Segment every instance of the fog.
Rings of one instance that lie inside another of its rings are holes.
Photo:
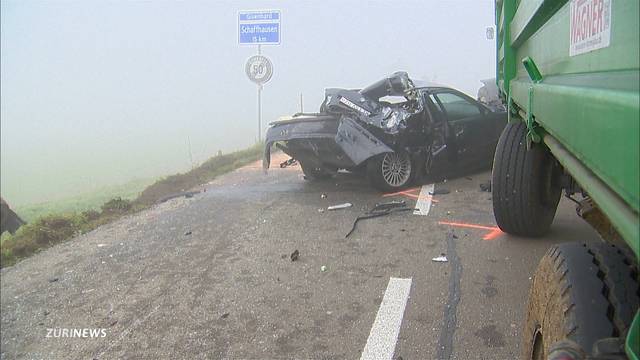
[[[486,39],[485,29],[494,24],[493,0],[375,1],[253,1],[119,2],[73,1],[55,2],[1,1],[1,195],[14,206],[64,197],[137,178],[156,177],[190,169],[192,162],[199,163],[221,150],[226,152],[246,147],[257,141],[257,114],[256,86],[245,77],[244,62],[257,51],[255,47],[237,45],[237,11],[252,9],[280,9],[282,13],[282,43],[277,46],[262,46],[262,52],[274,63],[274,75],[263,91],[263,124],[298,111],[301,92],[305,111],[318,109],[325,87],[362,87],[397,70],[407,71],[411,77],[450,85],[474,96],[483,79],[494,77],[495,41]]]

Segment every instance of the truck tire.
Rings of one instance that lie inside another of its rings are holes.
[[[325,180],[329,179],[333,176],[333,172],[322,167],[319,167],[304,163],[304,162],[300,161],[300,165],[302,169],[304,175],[307,180]]]
[[[516,235],[533,237],[542,236],[547,232],[554,218],[562,190],[559,184],[560,166],[545,146],[541,144],[532,144],[531,148],[527,151],[526,142],[527,127],[523,121],[508,123],[500,136],[495,153],[492,174],[494,215],[498,226],[505,232]]]
[[[586,354],[590,354],[596,341],[603,338],[624,337],[637,310],[640,293],[637,276],[637,267],[625,252],[614,246],[606,244],[564,243],[551,248],[541,260],[535,274],[529,296],[529,301],[524,330],[523,359],[547,359],[550,347],[558,341],[571,340],[580,346]]]
[[[372,186],[384,192],[396,191],[404,188],[412,183],[414,176],[414,165],[409,154],[403,151],[395,151],[381,154],[371,158],[367,162],[367,176]]]

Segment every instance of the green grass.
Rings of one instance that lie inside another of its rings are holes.
[[[104,187],[90,192],[67,198],[40,203],[20,206],[15,206],[14,210],[22,219],[28,223],[32,222],[44,216],[52,214],[77,213],[89,210],[99,210],[102,205],[110,199],[119,198],[130,200],[134,199],[148,186],[153,183],[156,179],[136,179],[120,185]]]
[[[27,219],[34,219],[23,226],[13,235],[4,233],[0,239],[0,267],[10,266],[22,259],[53,245],[90,231],[104,224],[116,220],[125,215],[140,211],[173,194],[179,193],[210,181],[214,178],[257,160],[261,157],[264,145],[259,143],[247,149],[211,158],[198,167],[188,172],[172,175],[158,180],[140,192],[132,183],[116,193],[125,195],[113,197],[115,190],[111,189],[102,193],[95,193],[90,196],[82,196],[32,207],[18,208],[17,213]]]

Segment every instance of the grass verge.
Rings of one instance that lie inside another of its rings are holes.
[[[112,199],[120,197],[121,199],[133,200],[147,187],[156,181],[157,178],[134,179],[125,183],[113,186],[106,186],[88,192],[73,196],[47,201],[42,203],[19,206],[14,206],[13,210],[27,223],[35,222],[39,218],[52,214],[75,213],[79,213],[90,210],[100,210],[103,204]]]
[[[80,212],[76,211],[43,215],[18,229],[14,236],[4,232],[0,240],[0,267],[11,266],[21,259],[25,258],[46,248],[92,230],[102,225],[147,208],[164,198],[205,183],[221,175],[260,159],[264,148],[262,144],[258,143],[252,147],[239,151],[212,157],[199,166],[185,173],[180,173],[163,178],[148,186],[133,200],[117,197],[107,201],[97,210],[93,209]]]

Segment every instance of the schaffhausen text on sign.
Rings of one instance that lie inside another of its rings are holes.
[[[608,47],[610,43],[611,27],[611,0],[572,0],[570,4],[570,44],[569,55],[572,56],[603,48]]]
[[[281,40],[280,35],[281,14],[280,10],[248,10],[238,12],[238,38],[239,44],[279,45]]]

